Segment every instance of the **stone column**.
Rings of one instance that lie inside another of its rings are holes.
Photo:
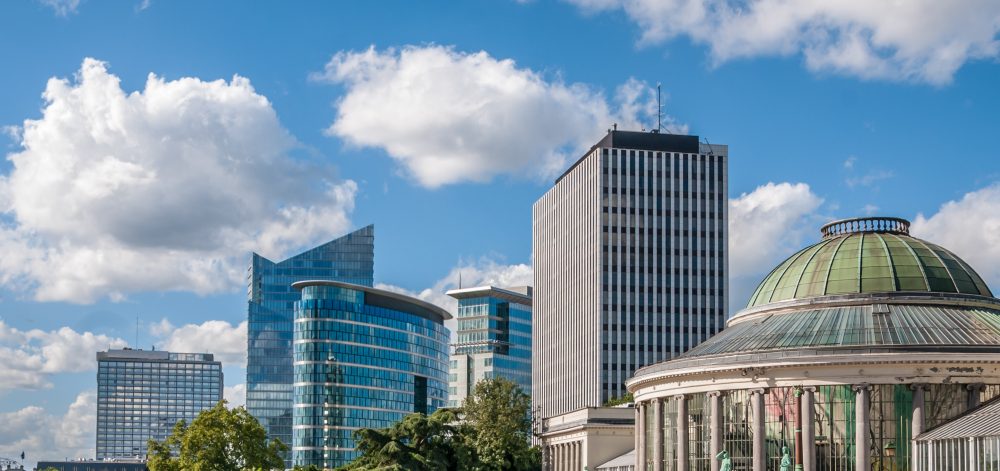
[[[981,392],[985,389],[985,385],[982,383],[973,383],[966,386],[968,392],[967,409],[970,410],[979,406],[980,402],[980,398]]]
[[[723,450],[722,423],[722,400],[721,393],[717,391],[708,393],[708,397],[710,409],[710,444],[709,448],[711,461],[711,471],[720,471],[720,463],[716,456]]]
[[[970,437],[968,440],[967,470],[972,471],[980,471],[979,464],[979,460],[981,453],[977,452],[976,442],[976,438]]]
[[[925,392],[928,386],[922,383],[910,384],[910,389],[913,390],[911,420],[911,440],[914,439],[923,432],[925,424],[924,408],[925,406]],[[919,458],[918,450],[918,446],[912,446],[911,455],[911,466],[916,466]]]
[[[856,394],[855,409],[856,420],[855,431],[855,469],[860,470],[868,470],[871,466],[871,460],[868,440],[870,433],[870,395],[868,383],[852,386]]]
[[[637,405],[639,416],[639,420],[636,428],[638,436],[637,438],[636,461],[636,471],[644,471],[648,470],[646,465],[647,461],[645,454],[646,448],[645,440],[646,436],[646,428],[647,424],[645,423],[647,402],[642,402]]]
[[[654,418],[652,426],[654,427],[653,432],[653,451],[652,455],[653,465],[652,467],[653,471],[663,471],[663,465],[664,438],[663,431],[664,419],[663,415],[664,402],[657,398],[653,403]]]
[[[687,410],[686,397],[683,395],[678,395],[673,397],[677,404],[677,419],[676,428],[677,450],[677,465],[676,469],[681,470],[688,470],[688,460],[689,456],[688,451],[688,421],[689,419]]]
[[[764,396],[766,389],[755,389],[750,391],[751,395],[752,418],[753,444],[752,471],[766,471],[765,420]]]
[[[634,448],[636,457],[636,461],[638,462],[640,438],[641,432],[640,410],[638,402],[633,406],[635,411],[634,432]],[[636,463],[636,469],[639,470],[638,463]]]
[[[804,471],[815,471],[816,467],[814,407],[816,387],[802,387],[801,408],[800,412],[802,420],[802,463]]]

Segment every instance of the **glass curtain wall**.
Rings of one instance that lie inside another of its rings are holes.
[[[908,385],[877,385],[872,387],[871,396],[869,448],[873,470],[891,470],[910,469],[910,443],[913,393]]]
[[[688,421],[688,433],[689,471],[710,471],[712,462],[715,458],[711,456],[710,449],[711,411],[709,397],[705,394],[695,394],[687,397]]]
[[[681,418],[678,415],[678,402],[673,399],[666,399],[663,404],[663,435],[664,439],[663,448],[663,471],[679,471],[677,465],[677,430],[678,422]]]
[[[751,400],[749,391],[743,390],[733,390],[725,393],[722,397],[722,408],[724,412],[723,423],[723,450],[728,451],[732,461],[733,469],[752,469],[753,438],[752,433],[753,419]]]
[[[779,469],[783,453],[783,448],[787,448],[790,457],[794,460],[795,421],[798,415],[794,387],[782,387],[780,388],[770,388],[764,397],[766,445],[767,461],[768,469]]]
[[[817,471],[853,471],[855,467],[854,456],[855,416],[855,393],[849,385],[839,385],[835,386],[818,386],[814,395],[814,427],[817,463]]]

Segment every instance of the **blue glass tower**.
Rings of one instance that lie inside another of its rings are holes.
[[[353,433],[360,428],[386,428],[413,412],[428,414],[445,405],[449,333],[442,322],[452,317],[446,311],[429,303],[393,292],[333,281],[303,281],[292,286],[301,290],[301,299],[294,308],[294,399],[292,453],[292,464],[303,466],[315,465],[323,469],[337,468],[357,458]]]
[[[457,342],[453,345],[454,351],[450,358],[449,390],[448,407],[459,407],[474,390],[476,383],[484,379],[502,377],[514,382],[527,394],[531,394],[531,364],[532,288],[528,286],[507,289],[490,286],[483,286],[447,291],[448,295],[458,300]]]
[[[293,324],[293,304],[300,299],[300,292],[292,288],[292,283],[304,280],[332,280],[367,286],[373,286],[374,270],[374,227],[369,225],[339,238],[277,263],[253,253],[248,275],[248,351],[246,404],[248,411],[258,419],[268,432],[269,438],[275,438],[290,446],[292,442]]]

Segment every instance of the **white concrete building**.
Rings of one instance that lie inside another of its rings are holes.
[[[594,469],[634,449],[635,412],[631,405],[626,407],[613,407],[585,408],[542,420],[540,434],[544,471],[578,471],[586,469]]]
[[[608,399],[626,395],[625,382],[638,368],[680,355],[720,330],[727,314],[727,224],[728,196],[727,185],[728,147],[699,143],[699,137],[645,132],[614,131],[610,132],[567,171],[533,206],[534,277],[535,281],[532,380],[534,410],[545,418],[588,407],[602,406]]]

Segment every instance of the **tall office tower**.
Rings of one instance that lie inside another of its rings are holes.
[[[677,356],[721,330],[724,326],[728,287],[727,174],[728,146],[700,144],[697,136],[617,131],[611,131],[563,174],[533,206],[534,280],[535,284],[533,338],[533,407],[545,418],[589,406],[601,406],[606,400],[627,394],[624,384],[637,368]]]
[[[484,378],[503,377],[517,383],[527,395],[531,393],[531,332],[532,288],[528,286],[505,289],[488,286],[447,291],[448,295],[458,300],[457,342],[453,345],[454,351],[450,358],[449,390],[448,399],[449,407],[459,407],[472,392],[476,383]]]
[[[97,379],[98,391],[96,453],[99,460],[132,457],[146,457],[148,439],[165,440],[179,420],[185,420],[189,423],[203,410],[211,408],[223,398],[223,375],[220,362],[214,360],[214,355],[205,353],[177,353],[123,349],[97,353],[98,368]]]
[[[293,304],[300,299],[300,293],[291,287],[292,283],[304,280],[332,280],[367,286],[373,286],[374,227],[369,225],[339,238],[277,263],[254,253],[248,274],[248,352],[246,405],[249,412],[261,422],[272,439],[277,438],[290,447],[292,442],[293,372]]]
[[[293,465],[307,467],[313,465],[325,470],[344,466],[358,457],[354,432],[362,428],[386,428],[415,412],[430,414],[445,405],[449,332],[443,322],[452,317],[448,312],[430,303],[397,293],[369,287],[333,281],[304,281],[293,284],[295,291],[301,290],[301,300],[294,304],[294,436],[291,446]]]

